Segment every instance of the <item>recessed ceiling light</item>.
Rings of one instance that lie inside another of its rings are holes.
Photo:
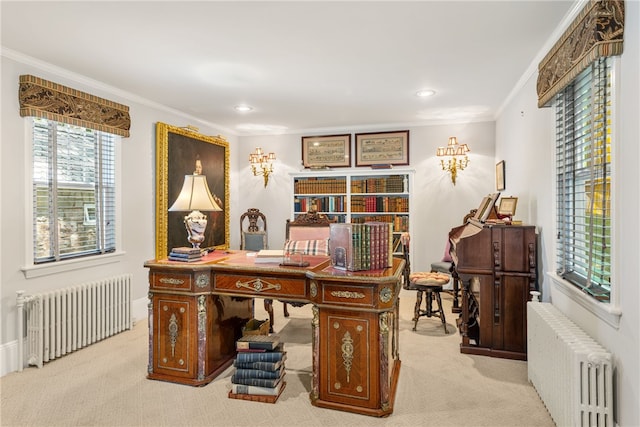
[[[436,92],[433,90],[428,89],[424,89],[417,92],[416,95],[420,97],[429,97],[435,95]]]
[[[235,110],[241,112],[245,112],[252,111],[253,109],[253,108],[247,105],[237,105],[236,107],[235,105]]]

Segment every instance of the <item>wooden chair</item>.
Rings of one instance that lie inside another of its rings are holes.
[[[328,241],[330,233],[330,224],[337,221],[331,219],[324,214],[320,214],[315,211],[311,211],[300,215],[294,220],[287,219],[286,223],[285,246],[285,252],[288,247],[294,247],[298,243],[314,241],[326,241],[326,253],[328,256]],[[281,300],[283,307],[284,316],[289,318],[288,305],[299,307],[305,305],[305,303]],[[271,326],[274,324],[274,317],[273,313],[272,300],[265,300],[265,309],[269,315]],[[311,253],[312,256],[320,253]],[[299,249],[302,246],[298,245]]]
[[[258,251],[262,249],[268,249],[267,219],[265,215],[256,208],[249,208],[246,212],[241,215],[240,220],[241,237],[240,248],[242,250]],[[248,225],[244,223],[248,221]]]
[[[256,208],[249,208],[246,212],[241,215],[240,220],[241,237],[240,250],[258,251],[264,249],[268,249],[268,244],[267,221],[266,216]],[[272,300],[263,300],[265,310],[269,313],[271,322],[269,326],[271,332],[273,332]]]

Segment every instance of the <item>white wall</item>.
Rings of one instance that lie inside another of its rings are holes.
[[[475,123],[414,127],[410,127],[410,166],[405,168],[415,171],[413,189],[411,189],[412,201],[411,241],[412,267],[413,271],[429,271],[431,263],[442,259],[449,230],[461,224],[463,218],[470,210],[478,207],[483,196],[495,191],[494,132],[494,122]],[[301,134],[291,135],[241,137],[238,148],[240,163],[236,168],[242,182],[241,197],[232,218],[236,218],[249,207],[259,208],[267,216],[270,248],[281,248],[284,243],[286,219],[292,217],[293,201],[293,178],[289,174],[304,171],[301,162]],[[469,167],[459,173],[455,187],[451,182],[450,175],[442,170],[435,155],[436,147],[446,145],[450,136],[457,136],[459,143],[467,143],[471,149]],[[274,151],[277,158],[267,188],[263,188],[263,179],[252,175],[248,163],[248,156],[258,145],[267,152]],[[367,128],[354,128],[324,134],[352,133],[352,158],[355,133],[375,131]],[[334,168],[336,174],[348,170],[366,174],[371,168]],[[402,129],[392,128],[388,131]]]
[[[553,108],[538,109],[536,91],[537,73],[533,73],[505,108],[496,123],[496,160],[506,160],[507,193],[519,196],[518,212],[525,208],[532,224],[537,224],[540,236],[539,271],[544,301],[550,301],[614,354],[616,367],[614,389],[616,402],[615,419],[620,426],[640,426],[640,420],[640,343],[639,333],[640,325],[640,294],[637,267],[640,260],[639,242],[640,230],[638,223],[640,176],[638,172],[640,131],[638,118],[640,111],[639,61],[640,55],[640,1],[626,1],[624,54],[619,59],[620,73],[616,84],[620,95],[613,157],[614,165],[614,214],[613,283],[618,291],[616,299],[622,313],[618,327],[610,325],[563,293],[548,276],[554,269],[554,155]]]
[[[0,239],[0,337],[0,376],[17,369],[16,290],[24,290],[29,293],[72,285],[125,273],[133,273],[132,296],[134,300],[134,319],[147,318],[148,273],[142,264],[155,256],[155,125],[158,121],[177,126],[195,125],[204,135],[224,135],[230,142],[231,163],[234,159],[236,137],[210,124],[199,122],[183,114],[152,104],[85,78],[56,69],[29,58],[18,58],[11,54],[2,56],[1,91],[1,130],[2,142],[0,146],[0,216],[2,220]],[[27,280],[20,268],[25,265],[26,255],[31,246],[26,239],[29,223],[27,194],[30,181],[27,170],[30,160],[26,154],[26,119],[19,117],[18,88],[21,74],[30,74],[131,106],[131,136],[122,140],[119,151],[122,162],[119,177],[123,190],[120,202],[121,220],[119,224],[124,254],[114,263],[92,268],[83,268]]]

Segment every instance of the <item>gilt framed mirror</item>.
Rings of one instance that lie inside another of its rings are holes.
[[[189,127],[178,127],[159,122],[156,126],[156,242],[155,259],[165,259],[172,248],[177,247],[189,246],[183,218],[189,212],[168,212],[169,208],[177,198],[182,188],[185,175],[200,174],[205,176],[210,192],[223,211],[205,212],[208,222],[205,234],[205,239],[200,248],[225,249],[229,248],[229,208],[228,203],[230,199],[229,186],[229,144],[222,136],[207,136],[199,133],[197,128]]]

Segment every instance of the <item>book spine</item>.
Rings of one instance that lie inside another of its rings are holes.
[[[248,369],[236,368],[236,369],[233,375],[239,378],[252,378],[271,379],[275,379],[280,378],[284,370],[282,369],[275,371],[266,371],[254,369]]]
[[[201,254],[201,250],[196,248],[188,247],[178,247],[176,248],[172,248],[171,252],[175,253],[186,254]]]
[[[236,359],[239,363],[250,362],[277,362],[281,360],[283,356],[284,352],[277,352],[243,352],[237,354]]]
[[[171,256],[169,256],[168,259],[172,261],[189,262],[194,262],[199,261],[203,258],[202,257],[192,258],[183,258]]]
[[[254,350],[273,350],[277,344],[277,342],[259,341],[236,341],[236,350],[245,350],[249,349]]]
[[[269,395],[274,396],[279,394],[282,385],[278,384],[275,388],[265,387],[253,386],[241,384],[232,384],[232,392],[236,394],[242,394],[265,395]]]
[[[264,387],[268,387],[272,388],[276,386],[280,381],[281,377],[274,379],[250,378],[239,378],[235,375],[232,375],[231,380],[232,384],[241,384],[255,386]]]
[[[238,369],[250,369],[255,370],[268,371],[272,372],[275,371],[279,371],[281,367],[281,361],[277,362],[239,362],[235,361],[234,366]]]
[[[171,251],[173,252],[170,252],[170,256],[174,257],[185,258],[201,258],[203,254],[199,253],[191,253],[193,254],[175,252]]]

